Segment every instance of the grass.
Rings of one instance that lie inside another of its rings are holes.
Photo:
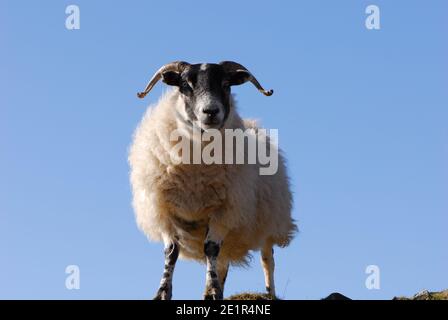
[[[394,297],[393,301],[394,300],[448,300],[448,290],[444,290],[439,292],[430,292],[426,290],[425,290],[418,293],[412,297],[411,298],[405,297]]]
[[[448,300],[448,289],[443,291],[435,292],[430,292],[426,290],[420,292],[416,294],[412,297],[394,297],[393,300]],[[225,300],[255,300],[253,301],[260,300],[280,300],[276,297],[273,297],[265,293],[247,292],[242,292],[230,296]],[[338,293],[333,293],[323,300],[344,300],[348,299],[348,298]]]
[[[225,300],[278,300],[278,298],[272,296],[265,293],[244,292],[242,293],[238,293],[230,296]]]

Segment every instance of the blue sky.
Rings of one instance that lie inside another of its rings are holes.
[[[422,289],[437,290],[448,288],[448,215],[448,45],[446,40],[448,3],[444,1],[310,1],[231,1],[221,2],[201,1],[44,1],[0,0],[0,298],[115,299],[145,299],[153,297],[163,271],[162,244],[148,242],[134,222],[128,178],[127,151],[133,132],[148,104],[156,101],[164,88],[160,83],[143,102],[135,97],[155,70],[163,64],[178,59],[194,62],[238,61],[248,67],[266,87],[276,89],[273,97],[265,98],[249,85],[234,88],[242,115],[260,119],[265,128],[279,128],[279,142],[286,154],[295,197],[294,215],[301,231],[289,248],[276,250],[276,279],[278,296],[288,299],[319,299],[336,290],[354,299],[389,299],[396,295],[411,295]],[[182,261],[176,267],[173,298],[198,299],[202,294],[205,280],[204,265]],[[263,291],[264,285],[257,254],[250,269],[231,269],[226,287],[226,295],[244,290]],[[381,9],[381,30],[367,30],[364,25],[366,7],[373,3]],[[81,30],[65,29],[65,7],[76,3],[81,10]],[[65,266],[77,264],[81,272],[81,290],[65,289]],[[367,290],[365,268],[372,264],[380,267],[381,290]]]

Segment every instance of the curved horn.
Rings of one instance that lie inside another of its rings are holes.
[[[189,63],[182,61],[176,61],[167,64],[163,66],[156,72],[148,83],[144,91],[142,92],[137,93],[138,98],[144,98],[151,90],[158,81],[162,78],[162,74],[165,72],[170,71],[174,71],[180,73],[188,66],[190,65]]]
[[[233,72],[244,71],[248,73],[249,77],[248,81],[249,81],[262,93],[266,96],[270,96],[272,95],[274,91],[272,89],[268,91],[264,89],[250,71],[240,64],[232,61],[223,61],[219,63],[219,64],[223,66],[225,72]]]

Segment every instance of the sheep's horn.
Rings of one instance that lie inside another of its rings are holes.
[[[144,98],[151,90],[158,81],[162,78],[162,74],[165,72],[169,71],[173,71],[181,73],[186,67],[190,65],[189,63],[182,61],[176,61],[167,64],[163,66],[156,72],[148,83],[144,91],[142,92],[137,93],[138,98]]]
[[[248,73],[249,75],[248,81],[249,81],[262,93],[266,96],[270,96],[272,95],[274,91],[272,89],[267,91],[260,84],[257,80],[251,73],[250,71],[240,64],[232,61],[223,61],[219,63],[224,68],[225,72],[234,72],[243,71]]]

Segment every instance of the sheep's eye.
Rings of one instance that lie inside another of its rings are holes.
[[[188,82],[186,81],[182,81],[182,85],[181,83],[182,89],[187,90],[192,90],[192,89]]]
[[[222,86],[224,89],[228,89],[230,86],[230,82],[225,80],[222,82]]]
[[[190,86],[187,81],[182,81],[180,85],[180,90],[183,94],[187,95],[191,95],[193,93],[193,89]]]
[[[192,88],[196,85],[197,81],[197,74],[191,74],[188,78],[188,83]]]

